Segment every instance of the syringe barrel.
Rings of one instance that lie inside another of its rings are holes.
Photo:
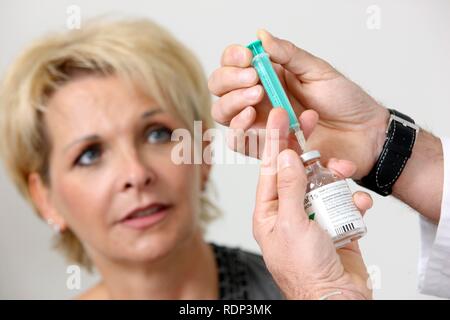
[[[268,55],[263,49],[261,41],[259,40],[247,46],[252,52],[253,54],[252,64],[256,71],[273,107],[281,107],[288,112],[290,127],[292,129],[299,126],[297,118],[290,102],[273,67]]]

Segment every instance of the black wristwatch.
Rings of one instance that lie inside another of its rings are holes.
[[[387,136],[381,153],[375,165],[367,176],[357,181],[358,184],[375,192],[383,196],[391,195],[393,186],[400,176],[408,160],[411,156],[418,132],[419,128],[411,118],[393,109],[388,109],[391,114],[386,132]]]

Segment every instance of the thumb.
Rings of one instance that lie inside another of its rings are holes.
[[[335,71],[333,67],[325,61],[300,48],[297,47],[289,41],[277,38],[272,35],[266,30],[260,29],[257,33],[257,37],[261,40],[265,50],[270,56],[271,61],[284,66],[289,71],[300,77],[307,75],[309,73],[321,73],[327,71]]]
[[[277,180],[278,202],[278,217],[286,222],[290,222],[308,220],[304,210],[304,200],[307,182],[305,170],[298,155],[295,151],[288,149],[284,149],[279,155],[277,159],[278,169]]]
[[[319,120],[319,116],[317,112],[313,110],[309,109],[302,112],[298,118],[301,127],[306,139],[308,139],[310,135],[311,135]]]

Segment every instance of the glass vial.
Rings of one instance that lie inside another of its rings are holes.
[[[361,215],[359,211],[353,203],[352,193],[345,179],[339,177],[320,164],[320,152],[316,151],[310,151],[300,155],[301,159],[305,166],[308,181],[304,204],[305,210],[309,218],[317,222],[331,237],[337,249],[342,247],[354,240],[358,239],[365,235],[367,230]]]

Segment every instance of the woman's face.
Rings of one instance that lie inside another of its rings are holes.
[[[164,110],[149,98],[136,90],[132,90],[116,77],[85,76],[70,82],[57,91],[50,99],[45,117],[46,125],[52,144],[52,151],[50,159],[50,178],[49,197],[52,209],[64,218],[67,225],[82,242],[94,260],[98,257],[123,261],[138,261],[147,262],[163,256],[184,242],[198,230],[198,217],[204,165],[175,165],[171,159],[171,149],[178,142],[171,142],[171,131],[184,126],[180,119]],[[133,214],[134,209],[147,209]]]

